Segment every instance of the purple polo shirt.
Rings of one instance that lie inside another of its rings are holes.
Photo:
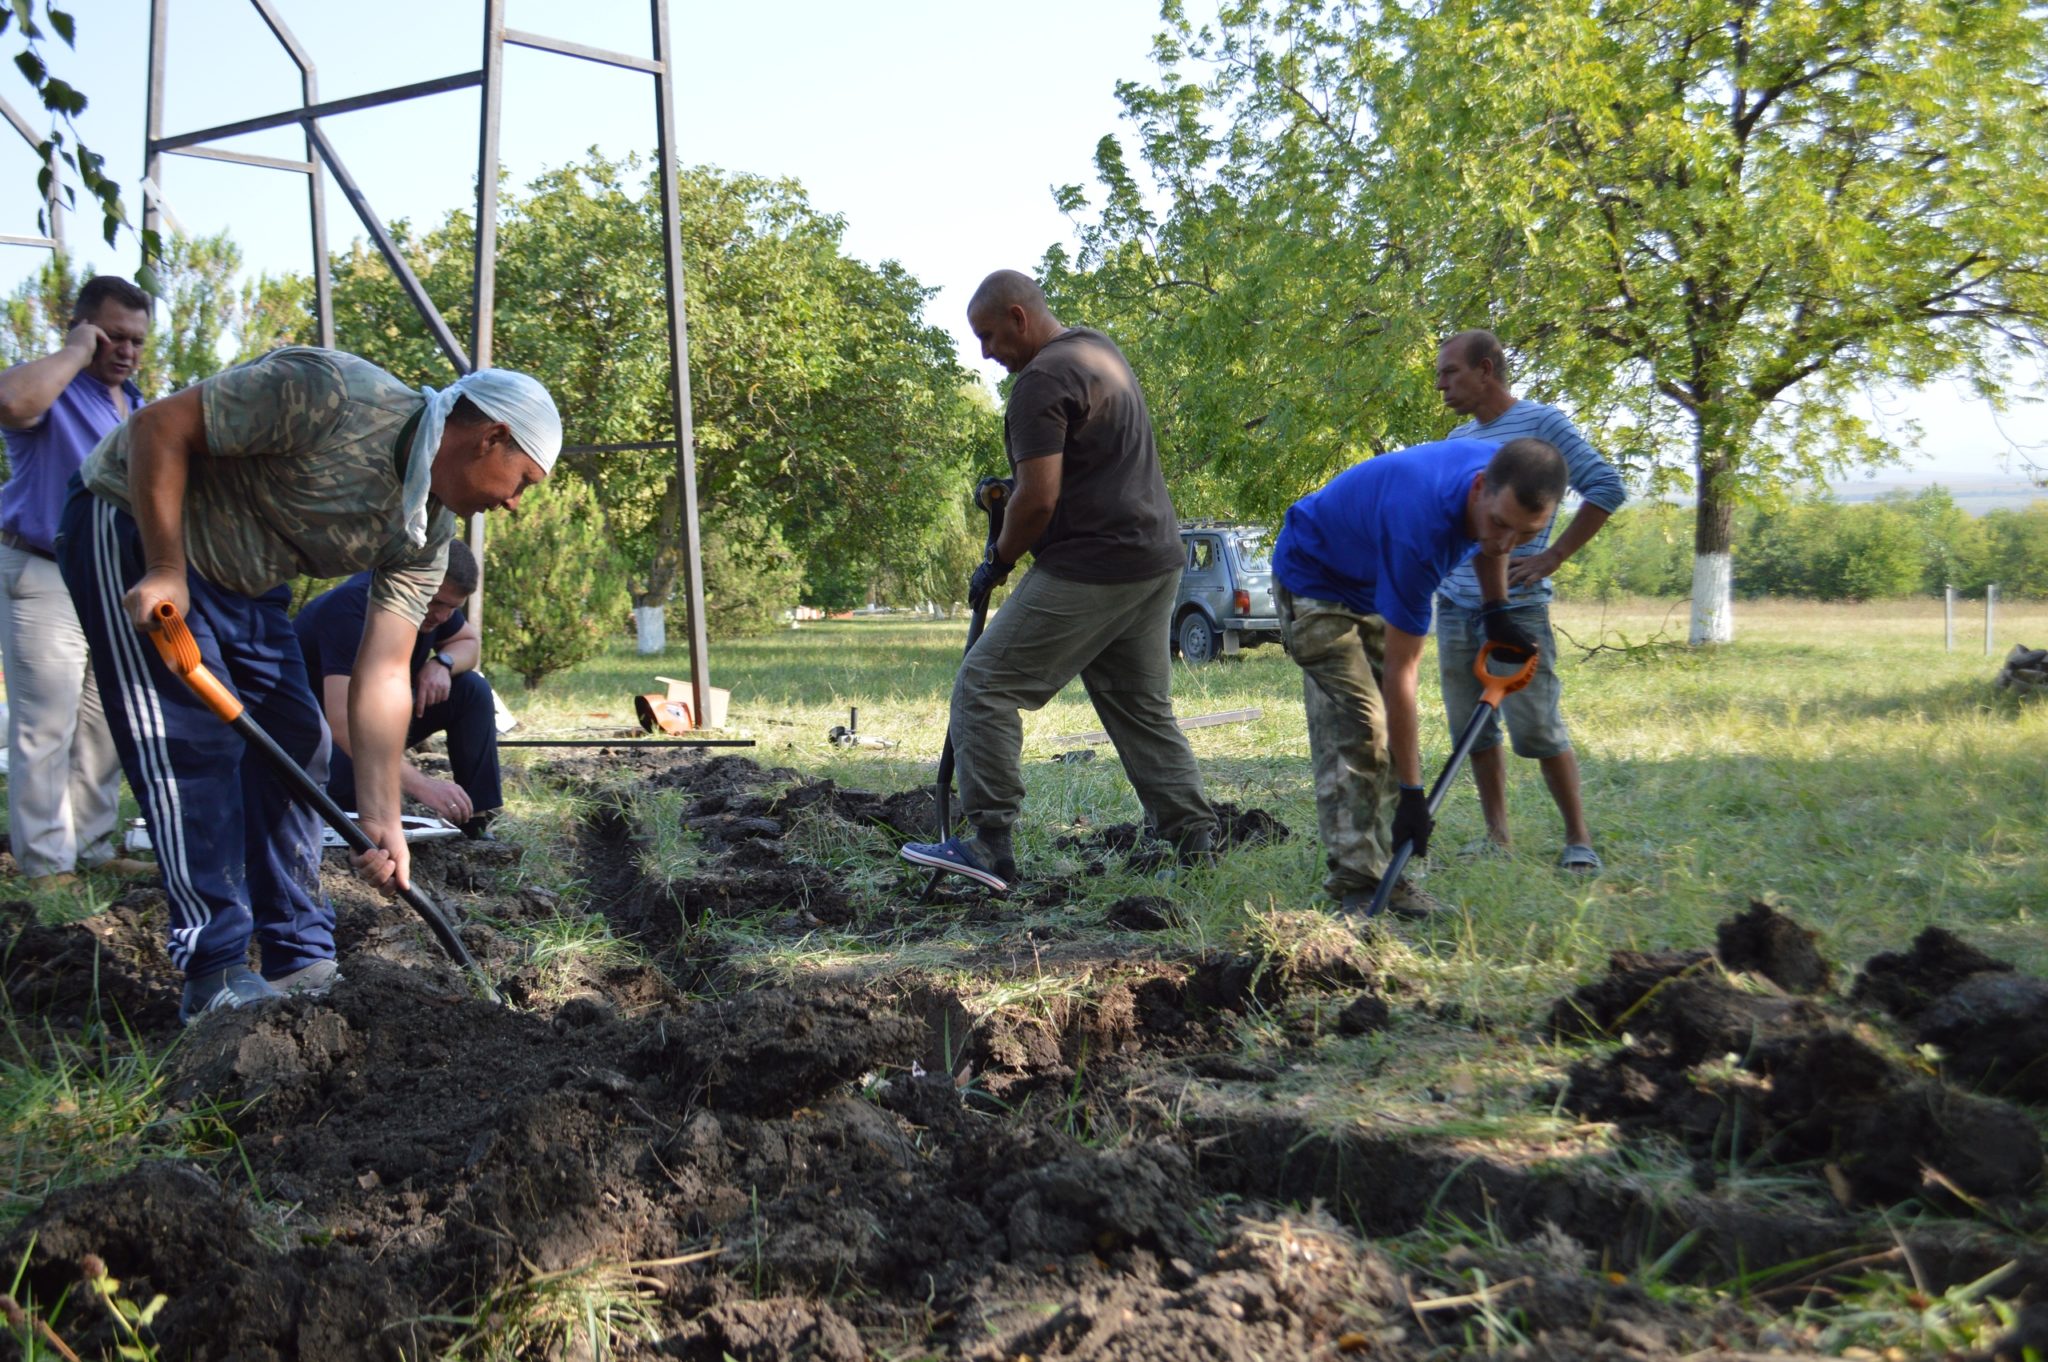
[[[72,380],[36,425],[26,430],[3,431],[12,474],[0,490],[0,530],[7,530],[44,552],[52,551],[69,480],[99,441],[123,420],[106,385],[83,370]],[[131,380],[123,383],[132,410],[143,404],[141,392]]]

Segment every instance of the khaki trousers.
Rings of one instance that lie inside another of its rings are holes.
[[[1078,674],[1155,831],[1179,845],[1217,827],[1191,750],[1172,713],[1169,620],[1181,573],[1178,567],[1148,580],[1106,584],[1070,582],[1034,568],[1014,587],[962,664],[951,697],[951,729],[963,813],[975,827],[1008,829],[1016,822],[1023,799],[1021,710],[1038,710]]]
[[[8,694],[8,818],[11,852],[24,875],[33,877],[68,872],[105,861],[115,855],[112,838],[118,811],[120,765],[89,662],[84,633],[56,562],[0,544],[0,650]]]

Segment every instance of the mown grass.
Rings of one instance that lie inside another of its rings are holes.
[[[1998,659],[1982,655],[1981,616],[1963,616],[1956,653],[1944,652],[1938,601],[1853,606],[1751,601],[1738,608],[1738,641],[1712,650],[1654,648],[1586,655],[1562,645],[1567,710],[1585,773],[1585,799],[1608,873],[1585,881],[1552,870],[1561,829],[1533,762],[1509,763],[1514,856],[1463,859],[1456,853],[1482,833],[1468,783],[1447,804],[1427,875],[1430,890],[1469,911],[1406,939],[1417,969],[1446,1000],[1488,1013],[1522,1015],[1619,946],[1701,945],[1715,923],[1754,896],[1774,900],[1821,932],[1823,947],[1844,963],[1903,944],[1925,924],[1943,923],[2032,970],[2048,964],[2034,909],[2048,883],[2048,827],[2039,816],[2048,708],[2017,703],[1991,688]],[[760,741],[754,759],[870,789],[901,789],[930,780],[965,624],[885,621],[819,624],[714,648],[713,678],[733,691],[732,730]],[[1262,719],[1191,733],[1212,797],[1273,809],[1298,835],[1285,846],[1241,852],[1172,886],[1194,937],[1242,937],[1257,914],[1320,907],[1320,869],[1297,671],[1276,647],[1176,673],[1176,708],[1184,715],[1259,707]],[[1029,871],[1057,875],[1077,863],[1051,845],[1058,834],[1140,816],[1111,748],[1087,764],[1052,763],[1063,737],[1098,726],[1078,684],[1024,720],[1027,802],[1019,849]],[[534,692],[507,695],[533,733],[627,722],[632,694],[681,669],[681,657],[638,658],[623,646]],[[1559,606],[1556,619],[1580,644],[1683,636],[1684,612],[1663,601]],[[2048,642],[2048,604],[2002,607],[2000,638]],[[887,753],[833,748],[824,735],[856,705],[862,730],[900,742]],[[848,873],[887,870],[888,846],[875,840],[818,849]],[[1430,723],[1424,741],[1432,770],[1449,754],[1448,725]],[[1091,888],[1090,900],[1145,887],[1113,875]],[[1432,662],[1425,664],[1425,714],[1440,714]]]
[[[1320,1039],[1266,1093],[1310,1119],[1393,1128],[1525,1160],[1600,1160],[1639,1186],[1683,1188],[1688,1164],[1581,1127],[1539,1098],[1570,1060],[1523,1029],[1615,948],[1711,945],[1715,923],[1756,897],[1774,901],[1820,933],[1822,949],[1847,968],[1937,922],[2034,973],[2048,973],[2048,947],[2035,916],[2048,876],[2048,821],[2041,818],[2048,707],[2019,703],[1991,687],[2000,657],[2014,641],[2048,646],[2048,603],[2004,606],[1994,656],[1983,654],[1980,613],[1959,620],[1957,651],[1944,652],[1939,602],[1847,606],[1767,601],[1738,607],[1738,642],[1706,651],[1656,645],[1591,653],[1561,644],[1566,705],[1585,774],[1585,802],[1608,873],[1582,880],[1552,869],[1561,831],[1534,762],[1509,762],[1512,856],[1460,858],[1482,829],[1468,782],[1445,807],[1427,887],[1464,912],[1381,940],[1375,960],[1407,990],[1394,1034]],[[1276,647],[1175,674],[1175,705],[1182,716],[1258,707],[1260,719],[1191,733],[1212,798],[1270,809],[1296,836],[1163,881],[1118,867],[1092,878],[1058,836],[1140,817],[1112,748],[1088,763],[1053,763],[1064,737],[1099,726],[1078,684],[1024,720],[1027,801],[1018,851],[1033,878],[1072,877],[1083,895],[1057,908],[1028,905],[936,934],[890,925],[921,880],[903,875],[887,836],[800,814],[787,839],[794,855],[833,869],[857,908],[853,922],[796,938],[765,918],[699,923],[700,943],[762,980],[905,971],[948,983],[971,1012],[1038,1010],[1089,985],[1090,965],[1039,959],[1038,948],[1083,927],[1117,950],[1254,949],[1281,956],[1327,930],[1298,672]],[[860,789],[902,790],[932,779],[965,621],[825,623],[714,647],[713,680],[733,691],[731,733],[759,740],[747,758]],[[13,1194],[0,1204],[2,1226],[53,1189],[160,1152],[218,1152],[217,1123],[163,1124],[158,1061],[116,1044],[53,1045],[16,1031],[0,1112]],[[644,789],[630,772],[571,794],[541,770],[561,752],[509,752],[510,800],[500,832],[528,849],[515,879],[562,895],[561,924],[526,943],[534,961],[568,970],[571,957],[626,951],[588,911],[576,830],[602,800],[618,801],[637,826],[641,874],[684,879],[699,867],[703,848],[680,828],[680,795]],[[1830,1348],[1978,1342],[2001,1323],[2003,1308],[1964,1288],[1940,1295],[1880,1273],[1862,1288],[1816,1291],[1793,1309],[1790,1333]],[[632,723],[631,697],[688,666],[680,652],[642,659],[624,643],[534,692],[506,690],[526,736],[609,736]],[[1684,610],[1667,602],[1559,606],[1556,620],[1581,645],[1682,638]],[[1119,938],[1100,923],[1111,901],[1135,893],[1171,896],[1179,924],[1147,938]],[[1770,1170],[1730,1165],[1721,1182],[1727,1194],[1812,1205],[1819,1189]],[[119,890],[96,880],[78,892],[35,896],[45,921],[93,911]],[[856,705],[862,732],[897,741],[887,752],[833,747],[825,734]],[[1237,1037],[1248,1050],[1285,1048],[1284,1017],[1253,1011]],[[1449,753],[1448,726],[1433,718],[1424,732],[1430,770]],[[1439,715],[1433,658],[1424,665],[1425,715]],[[630,1290],[618,1296],[619,1327],[633,1329]],[[0,899],[22,898],[22,882],[0,878]],[[1102,1139],[1115,1123],[1091,1114],[1086,1125]],[[558,1326],[549,1310],[534,1311],[539,1333]],[[976,970],[1002,954],[1015,968]]]

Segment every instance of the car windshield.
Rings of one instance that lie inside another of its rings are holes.
[[[1243,571],[1250,573],[1266,573],[1271,571],[1270,550],[1263,534],[1238,536],[1236,540],[1238,555]]]

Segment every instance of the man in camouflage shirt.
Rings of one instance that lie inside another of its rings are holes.
[[[320,831],[317,815],[165,666],[147,640],[159,603],[173,603],[190,627],[207,667],[242,700],[252,718],[317,779],[325,778],[330,741],[286,610],[294,577],[375,573],[349,701],[362,827],[377,846],[356,858],[357,874],[380,889],[408,883],[409,863],[400,822],[399,763],[413,703],[406,667],[420,621],[443,578],[455,516],[516,505],[525,489],[545,478],[560,447],[560,421],[544,389],[529,377],[493,369],[470,375],[445,393],[412,389],[367,361],[338,351],[282,349],[147,406],[100,443],[73,481],[60,526],[57,557],[76,603],[124,769],[144,809],[170,900],[169,956],[186,975],[182,1015],[328,986],[335,977],[332,909],[319,888]],[[246,965],[251,936],[260,944],[261,975]]]

